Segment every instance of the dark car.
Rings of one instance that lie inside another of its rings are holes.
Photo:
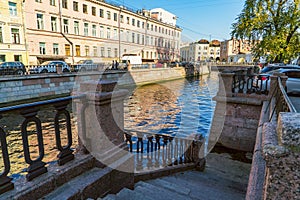
[[[283,63],[272,63],[274,64],[270,64],[262,68],[260,71],[261,75],[262,73],[266,73],[270,71],[276,70],[282,68],[293,69],[298,67],[299,68],[300,66],[294,65],[286,65]]]
[[[2,62],[0,65],[0,75],[14,75],[12,74],[19,75],[23,75],[26,71],[25,67],[23,63],[18,61],[14,61],[10,62]]]

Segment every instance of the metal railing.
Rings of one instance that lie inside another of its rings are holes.
[[[261,76],[257,74],[254,74],[249,71],[241,70],[237,70],[239,71],[235,71],[235,75],[233,76],[232,93],[238,93],[253,94],[251,93],[268,95],[270,87],[270,77],[268,76]]]
[[[277,79],[277,84],[275,88],[275,90],[270,100],[269,105],[269,107],[273,99],[275,102],[273,109],[271,110],[271,114],[269,120],[270,122],[273,118],[274,114],[277,114],[275,115],[276,119],[278,115],[280,112],[297,112],[296,108],[293,105],[286,92],[286,88],[283,86],[282,81],[280,76],[278,76]]]
[[[5,131],[7,124],[4,122],[5,116],[14,114],[22,116],[22,120],[21,124],[14,128],[19,128],[21,129],[16,131],[21,134],[22,147],[24,149],[18,151],[19,155],[18,158],[24,157],[26,164],[29,164],[26,170],[26,179],[29,181],[47,172],[46,162],[44,162],[45,153],[45,149],[43,129],[41,117],[38,113],[39,113],[41,109],[50,108],[56,112],[52,120],[54,124],[56,147],[53,148],[58,150],[57,156],[57,160],[58,165],[63,165],[74,159],[73,149],[70,147],[73,145],[70,113],[67,109],[68,104],[70,104],[71,100],[84,97],[82,96],[68,96],[70,97],[65,97],[19,105],[0,108],[0,138],[3,164],[2,167],[3,170],[0,176],[0,194],[5,192],[14,188],[14,184],[8,174],[11,173],[11,163],[10,159],[14,152],[9,148],[21,148],[21,147],[15,147],[11,146],[12,141],[8,141],[8,136],[12,133]],[[62,144],[62,131],[64,134],[64,141],[65,145]],[[31,136],[35,135],[35,137]]]
[[[127,130],[125,132],[125,141],[128,143],[129,151],[133,153],[135,157],[135,173],[137,173],[152,170],[162,169],[168,166],[168,167],[184,165],[188,163],[197,163],[199,160],[199,152],[201,147],[203,143],[203,137],[200,135],[198,139],[194,138],[188,138],[169,136],[171,135],[148,133],[139,131]]]

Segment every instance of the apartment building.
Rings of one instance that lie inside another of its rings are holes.
[[[9,61],[20,61],[27,65],[26,37],[25,39],[24,29],[25,31],[23,20],[23,0],[10,0],[8,1],[0,1],[0,62]]]
[[[236,62],[241,63],[248,62],[253,62],[253,57],[251,53],[252,47],[253,49],[253,45],[252,41],[246,40],[231,39],[229,40],[222,41],[220,46],[221,52],[221,61],[228,62]]]
[[[133,11],[122,6],[109,4],[103,1],[89,0],[34,0],[30,1],[26,1],[24,10],[29,59],[29,64],[35,64],[40,63],[46,60],[60,59],[69,63],[73,63],[83,59],[92,59],[96,62],[110,62],[113,60],[120,60],[123,54],[134,54],[142,56],[144,62],[168,61],[179,60],[180,53],[179,48],[181,33],[181,29],[175,25],[165,23],[151,17],[150,12],[145,10],[139,11]]]
[[[181,60],[184,61],[189,61],[193,62],[206,61],[210,60],[211,61],[216,61],[220,60],[220,42],[216,40],[214,40],[211,42],[207,41],[209,40],[202,39],[196,42],[192,43],[191,43],[186,46],[184,46],[180,48]]]

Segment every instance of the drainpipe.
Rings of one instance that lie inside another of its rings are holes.
[[[26,30],[26,24],[24,15],[25,11],[25,7],[24,9],[25,4],[25,0],[23,0],[21,5],[22,7],[22,16],[23,32],[24,42],[26,54],[26,63],[24,64],[28,65],[29,63],[28,47],[27,43]],[[22,61],[23,63],[23,58]]]
[[[62,8],[61,1],[59,1],[59,13],[60,21],[59,19],[60,25],[60,33],[67,41],[71,46],[71,52],[72,60],[72,64],[74,64],[74,47],[72,42],[67,37],[63,32],[62,17]]]
[[[120,64],[121,62],[121,34],[120,36],[121,32],[120,27],[121,29],[120,24],[122,22],[120,22],[122,10],[122,8],[119,8],[118,24],[118,41],[119,49],[119,53],[118,60]]]

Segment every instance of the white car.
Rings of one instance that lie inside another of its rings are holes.
[[[269,88],[270,82],[269,77],[275,73],[282,73],[289,77],[288,78],[286,82],[286,90],[287,94],[292,96],[295,95],[300,95],[300,68],[298,69],[290,69],[283,68],[275,70],[274,70],[264,74],[261,74],[259,75],[262,80],[263,87],[265,87],[267,84],[267,88]]]
[[[38,66],[30,68],[29,71],[31,73],[42,73],[57,72],[57,67],[62,67],[62,72],[70,72],[71,70],[69,66],[66,62],[57,60],[59,61],[47,61]]]

